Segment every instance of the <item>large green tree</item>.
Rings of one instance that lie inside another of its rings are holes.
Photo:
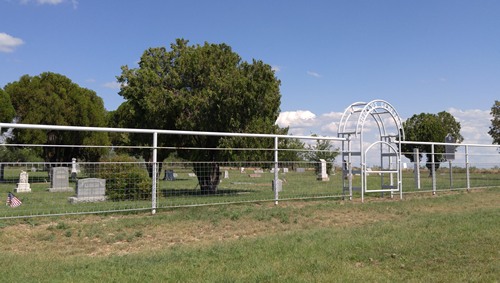
[[[492,115],[492,117],[490,129],[488,133],[493,139],[493,143],[496,144],[500,144],[500,101],[495,101],[494,105],[492,106],[490,114]]]
[[[10,97],[7,92],[0,88],[0,122],[10,123],[13,119],[15,114],[15,111],[12,105],[12,103]],[[5,130],[7,129],[3,129],[1,130]]]
[[[10,123],[14,119],[15,111],[12,105],[10,97],[7,92],[0,88],[0,122],[5,122]],[[2,134],[8,129],[0,129],[0,162],[12,160],[11,157],[12,156],[10,148],[8,148],[2,145],[7,137],[4,137]],[[0,181],[4,181],[4,170],[5,164],[1,162],[0,167]]]
[[[99,127],[106,126],[106,112],[102,99],[93,91],[79,86],[63,75],[46,72],[36,76],[23,75],[18,81],[7,84],[4,89],[10,96],[15,113],[15,118],[18,123],[29,124],[63,125],[78,126],[94,126]],[[41,155],[46,162],[69,162],[73,157],[90,161],[96,161],[106,151],[99,148],[92,148],[78,147],[82,145],[109,145],[107,134],[102,132],[27,130],[16,130],[12,138],[13,143],[45,144]],[[76,147],[49,147],[53,145],[63,144],[74,145]]]
[[[280,82],[269,65],[255,59],[251,63],[244,61],[227,44],[217,44],[189,45],[188,40],[178,39],[168,49],[164,47],[150,48],[145,51],[140,59],[138,68],[122,67],[122,74],[116,78],[122,85],[120,93],[127,101],[117,112],[121,126],[138,128],[151,128],[179,130],[225,132],[244,132],[275,133],[279,128],[274,124],[278,116],[281,96],[279,89]],[[178,156],[187,160],[194,161],[194,170],[197,175],[201,190],[205,192],[215,192],[219,183],[218,162],[228,157],[227,153],[216,150],[178,150]],[[159,138],[159,144],[169,146],[215,148],[230,145],[243,145],[248,143],[248,139],[234,138],[222,138],[218,136],[167,136]],[[130,140],[139,144],[149,142],[150,138],[130,134]],[[273,145],[272,139],[262,140],[252,139],[252,143]],[[144,152],[146,160],[150,153]],[[159,156],[160,161],[165,156]]]
[[[450,113],[443,111],[437,114],[423,113],[415,115],[403,122],[403,126],[406,141],[427,142],[444,142],[447,135],[450,134],[458,144],[464,140],[460,132],[461,126]],[[431,172],[432,164],[432,149],[430,144],[402,144],[402,150],[407,158],[414,162],[413,148],[419,148],[419,161],[425,152],[426,158],[426,166]],[[434,147],[434,153],[435,169],[439,169],[439,163],[445,161],[443,153],[445,152],[445,147],[441,145]]]

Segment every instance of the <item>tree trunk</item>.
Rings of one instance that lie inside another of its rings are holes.
[[[220,182],[220,178],[221,172],[218,164],[213,162],[208,163],[194,163],[194,169],[195,173],[198,179],[199,185],[202,193],[207,194],[213,194],[217,192],[217,188]]]
[[[428,168],[429,172],[429,177],[432,177],[432,162],[426,162],[426,167]],[[437,172],[438,168],[439,170],[440,164],[439,162],[435,162],[434,165],[434,172]]]
[[[0,164],[0,182],[3,182],[4,180],[4,174],[5,168],[5,164]]]

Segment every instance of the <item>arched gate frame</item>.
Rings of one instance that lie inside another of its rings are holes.
[[[370,102],[355,102],[345,109],[338,128],[338,137],[346,139],[342,143],[343,177],[343,193],[345,197],[347,190],[352,201],[353,190],[360,190],[362,201],[364,201],[364,194],[372,192],[390,192],[392,197],[395,192],[399,192],[402,200],[401,140],[404,141],[404,132],[401,119],[399,115],[393,106],[384,100],[374,100]],[[365,148],[364,137],[363,132],[365,123],[370,116],[374,121],[378,128],[379,140],[372,143]],[[368,171],[366,158],[369,151],[378,146],[380,153],[380,165],[379,170],[373,171]],[[379,189],[368,189],[368,174],[379,174],[381,180]],[[353,178],[356,174],[362,176],[359,182],[361,186],[357,187],[353,185]],[[386,123],[391,123],[391,128],[396,131],[389,134]],[[384,178],[389,175],[390,183],[386,184]],[[355,146],[354,141],[359,141],[359,146]],[[395,159],[396,168],[393,168],[394,160]],[[396,175],[396,183],[394,183],[394,175]]]

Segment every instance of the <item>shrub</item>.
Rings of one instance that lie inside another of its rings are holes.
[[[95,176],[99,178],[106,179],[106,194],[109,200],[117,201],[120,200],[142,200],[151,199],[152,181],[148,174],[144,163],[141,163],[132,157],[125,155],[118,155],[109,157],[102,158]]]

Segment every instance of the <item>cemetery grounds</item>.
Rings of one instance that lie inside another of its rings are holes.
[[[280,178],[285,179],[279,205],[275,205],[270,184],[273,175],[267,172],[258,177],[250,177],[248,171],[243,174],[237,169],[229,169],[229,178],[221,182],[221,193],[216,195],[197,194],[196,181],[189,177],[189,170],[178,167],[176,181],[160,180],[158,186],[158,211],[151,216],[151,201],[107,202],[72,205],[67,200],[73,193],[49,193],[47,181],[31,182],[32,193],[18,195],[24,204],[16,208],[2,207],[0,213],[7,216],[17,209],[27,209],[31,203],[37,214],[55,215],[44,217],[3,218],[0,223],[2,282],[284,282],[355,282],[359,281],[450,282],[497,282],[500,277],[500,187],[497,182],[498,171],[472,172],[473,189],[465,191],[461,172],[454,172],[453,190],[444,170],[437,179],[439,191],[433,194],[428,183],[430,178],[422,177],[422,189],[415,190],[410,172],[403,173],[404,199],[371,193],[362,204],[356,191],[352,201],[342,199],[341,176],[333,175],[328,182],[316,182],[314,172],[290,172]],[[15,188],[15,183],[2,183],[0,187],[3,196]],[[19,168],[6,169],[6,177],[19,178]],[[47,172],[30,172],[30,180],[46,178]],[[379,182],[379,176],[370,176],[370,182]],[[88,214],[89,211],[102,212],[108,213]]]

